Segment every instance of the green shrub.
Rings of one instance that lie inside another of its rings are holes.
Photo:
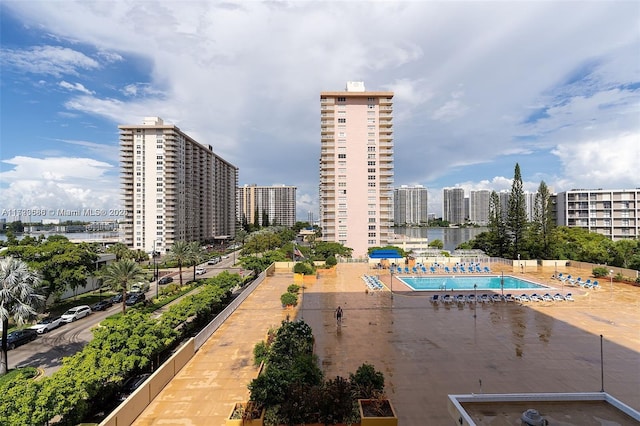
[[[357,398],[364,399],[369,399],[378,394],[384,391],[384,376],[382,372],[378,372],[371,364],[364,363],[357,369],[355,374],[351,373],[349,378]]]
[[[296,284],[292,284],[288,286],[287,291],[287,292],[296,294],[299,292],[300,288],[300,286]]]
[[[328,256],[325,262],[327,266],[331,267],[337,265],[337,260],[334,255]]]
[[[609,269],[605,267],[594,267],[592,270],[592,275],[596,278],[600,278],[608,276],[609,272]]]
[[[316,269],[314,264],[310,261],[304,261],[302,262],[297,262],[294,266],[294,273],[297,273],[305,275],[312,275],[316,273]]]
[[[281,295],[281,302],[283,306],[296,306],[298,301],[298,299],[297,294],[286,292]]]
[[[253,354],[254,356],[254,366],[258,366],[267,359],[269,351],[266,341],[261,341],[254,346]]]

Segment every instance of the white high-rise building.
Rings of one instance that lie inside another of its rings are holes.
[[[394,189],[394,225],[415,225],[426,224],[428,221],[428,214],[427,210],[428,204],[428,193],[426,188],[421,185],[410,186],[404,185]]]
[[[471,190],[469,197],[469,221],[474,224],[482,226],[486,226],[488,223],[490,207],[490,201],[491,191],[487,190]]]
[[[394,169],[393,160],[393,92],[366,92],[363,82],[348,82],[345,91],[320,93],[321,148],[319,196],[320,204],[320,223],[323,241],[339,242],[352,249],[352,257],[365,257],[368,247],[385,245],[391,237],[393,182]]]
[[[202,145],[191,138],[174,125],[166,124],[159,117],[146,117],[142,125],[120,125],[120,152],[124,205],[128,213],[123,226],[125,242],[130,248],[143,250],[150,253],[154,250],[165,254],[176,241],[204,241],[216,239],[229,239],[235,235],[236,188],[238,183],[238,169],[214,153],[211,145]]]
[[[464,188],[443,188],[443,220],[448,221],[451,225],[463,224],[466,218],[465,209],[465,205]]]
[[[557,224],[562,226],[586,228],[591,232],[596,232],[606,236],[614,241],[624,239],[631,239],[640,237],[640,189],[607,190],[601,189],[592,190],[582,189],[576,189],[556,194]]]
[[[276,185],[270,186],[259,186],[254,184],[252,185],[245,185],[238,188],[237,220],[241,223],[245,222],[251,224],[256,223],[261,226],[270,225],[281,225],[289,227],[294,227],[296,220],[296,192],[297,188],[294,186]],[[264,222],[268,220],[268,224]]]

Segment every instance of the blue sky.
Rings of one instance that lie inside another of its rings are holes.
[[[460,186],[468,189],[509,189],[516,161],[520,165],[526,189],[534,192],[543,179],[555,192],[576,188],[635,188],[640,186],[640,2],[121,2],[91,1],[38,2],[28,1],[0,1],[1,60],[0,209],[116,209],[120,207],[117,124],[139,124],[144,116],[161,116],[240,168],[240,184],[285,184],[298,186],[298,219],[306,220],[308,210],[317,215],[318,162],[320,133],[319,92],[344,89],[347,80],[364,81],[368,90],[394,90],[395,186],[421,184],[429,188],[430,210],[440,215],[442,187]]]

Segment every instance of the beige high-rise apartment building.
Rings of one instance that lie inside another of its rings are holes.
[[[296,222],[296,194],[297,188],[294,186],[276,185],[270,186],[259,186],[254,184],[241,186],[237,190],[237,222],[242,223],[257,224],[261,226],[267,225],[280,225],[289,227],[293,227]]]
[[[121,178],[125,210],[129,212],[123,224],[125,244],[130,248],[143,250],[150,253],[154,250],[165,254],[176,241],[206,241],[231,238],[235,235],[236,188],[238,184],[238,169],[214,153],[211,146],[198,143],[174,125],[165,123],[159,117],[146,117],[141,125],[120,125]]]
[[[367,92],[363,82],[348,82],[345,91],[321,92],[320,97],[321,119],[321,141],[319,203],[320,223],[323,241],[338,242],[353,249],[352,257],[364,257],[369,247],[386,245],[391,236],[391,224],[393,217],[393,92]]]

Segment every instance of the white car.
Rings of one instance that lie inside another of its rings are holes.
[[[77,306],[68,310],[61,316],[61,320],[66,323],[69,323],[85,317],[91,314],[92,312],[91,308],[87,305],[80,305],[82,306]]]
[[[39,334],[47,333],[47,332],[52,330],[62,325],[62,321],[60,317],[50,317],[41,320],[36,324],[29,328],[35,330]]]
[[[198,275],[202,275],[206,273],[206,269],[202,268],[197,268],[195,272],[197,276]]]

